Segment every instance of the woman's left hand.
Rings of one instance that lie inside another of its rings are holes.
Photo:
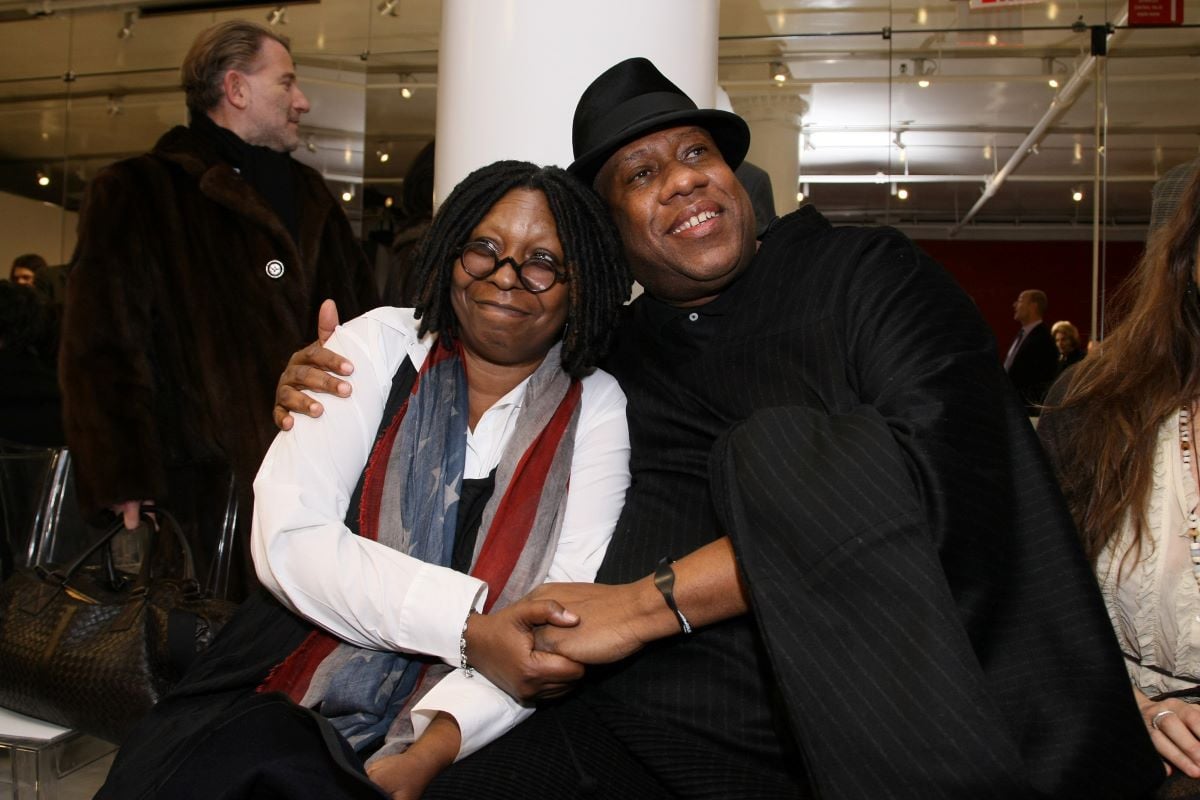
[[[419,800],[428,784],[437,774],[439,770],[405,752],[380,759],[365,769],[368,777],[394,800]]]
[[[443,712],[439,712],[422,735],[405,752],[377,759],[366,768],[367,776],[377,785],[391,796],[392,800],[419,800],[428,785],[442,771],[452,764],[461,747],[461,733],[454,718]]]
[[[1140,711],[1150,733],[1152,741],[1167,766],[1168,774],[1173,766],[1193,778],[1200,778],[1200,707],[1175,698],[1154,702],[1135,688]]]

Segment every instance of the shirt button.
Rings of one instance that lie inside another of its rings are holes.
[[[693,322],[697,321],[699,318],[699,314],[695,312],[692,312],[688,315],[688,319]]]
[[[270,260],[265,266],[265,271],[268,276],[273,279],[278,279],[282,277],[285,271],[285,268],[282,262],[278,260]]]

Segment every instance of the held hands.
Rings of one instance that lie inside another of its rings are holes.
[[[1140,711],[1150,733],[1152,741],[1163,760],[1169,775],[1176,768],[1190,777],[1200,779],[1200,707],[1173,698],[1158,702],[1151,701],[1135,689]]]
[[[325,348],[324,345],[339,323],[335,301],[326,299],[321,305],[318,316],[318,340],[293,354],[278,381],[273,412],[274,423],[283,431],[290,430],[294,423],[290,413],[299,413],[316,418],[323,413],[323,406],[301,391],[305,389],[320,393],[333,394],[344,397],[351,394],[351,385],[332,376],[329,372],[344,376],[352,373],[353,365],[341,356]]]
[[[569,658],[535,649],[534,630],[542,626],[560,629],[578,624],[578,617],[553,600],[533,600],[525,598],[503,609],[486,614],[473,614],[469,617],[465,634],[468,663],[511,696],[522,702],[559,696],[569,690],[571,684],[583,677],[584,667]]]
[[[534,634],[537,648],[586,664],[612,663],[636,652],[650,641],[678,632],[678,628],[668,611],[661,596],[647,579],[628,584],[612,585],[581,583],[547,583],[531,592],[525,599],[542,601],[552,599],[578,615],[579,623],[573,627],[539,627]]]
[[[578,625],[571,627],[541,627],[534,633],[537,647],[586,664],[610,663],[632,655],[651,641],[681,634],[681,625],[656,586],[652,575],[630,583],[614,585],[576,583],[547,583],[527,595],[526,599],[544,600],[552,598],[579,617]],[[740,577],[732,544],[728,537],[720,537],[674,562],[674,597],[694,628],[745,614],[749,608],[748,596]]]

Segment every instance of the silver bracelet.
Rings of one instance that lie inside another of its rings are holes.
[[[654,574],[654,583],[663,596],[667,605],[676,618],[683,634],[691,634],[693,630],[692,626],[678,606],[673,593],[675,574],[671,566],[673,560],[668,556],[661,559]]]
[[[467,643],[465,638],[469,621],[471,616],[476,613],[474,609],[470,609],[461,629],[459,647],[460,667],[468,678],[474,678],[474,669],[469,665],[466,652]]]

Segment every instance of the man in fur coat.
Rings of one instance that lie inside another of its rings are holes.
[[[111,165],[91,182],[81,211],[78,244],[72,263],[60,361],[67,439],[74,457],[79,500],[88,515],[109,508],[135,528],[140,506],[151,501],[175,513],[190,536],[201,578],[213,561],[232,486],[241,511],[232,560],[231,595],[240,596],[254,581],[247,548],[251,480],[275,433],[269,413],[276,377],[294,349],[315,335],[313,324],[322,298],[331,298],[351,317],[378,303],[366,260],[346,217],[318,173],[289,157],[300,141],[298,124],[310,105],[298,85],[287,39],[257,25],[233,20],[207,29],[195,40],[181,68],[191,124],[168,131],[150,153]]]

